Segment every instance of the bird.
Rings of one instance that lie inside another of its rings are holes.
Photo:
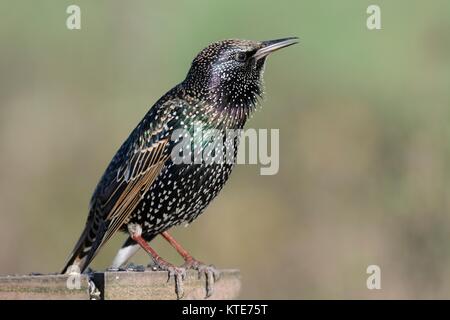
[[[297,36],[273,40],[261,41],[231,39],[214,42],[199,52],[192,62],[185,79],[162,96],[149,110],[117,151],[99,181],[90,200],[88,214],[84,229],[69,256],[61,274],[69,273],[73,271],[84,272],[106,242],[119,231],[126,233],[128,237],[114,259],[111,268],[116,269],[124,266],[135,253],[141,248],[149,254],[156,269],[166,271],[175,278],[175,290],[178,298],[182,293],[182,283],[186,269],[194,269],[206,275],[207,296],[212,295],[212,284],[218,275],[215,268],[198,261],[169,234],[168,230],[176,225],[192,223],[218,194],[228,179],[236,163],[235,158],[239,143],[239,136],[224,140],[227,130],[242,130],[246,122],[253,114],[264,94],[263,75],[267,58],[273,52],[299,42]],[[163,259],[149,244],[159,234],[172,245],[185,261],[182,266],[177,267]],[[225,146],[232,161],[206,161],[215,157],[215,151],[205,156],[207,150],[216,150],[218,155]],[[212,140],[195,138],[195,130],[203,131],[214,130],[221,138]]]

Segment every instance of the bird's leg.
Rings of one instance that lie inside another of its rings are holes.
[[[175,284],[175,292],[179,300],[184,294],[183,285],[183,281],[185,277],[186,272],[184,268],[180,268],[175,266],[161,258],[153,248],[149,246],[149,245],[145,239],[143,239],[141,235],[137,233],[132,233],[130,237],[143,248],[146,252],[150,254],[156,266],[161,270],[168,271],[169,275],[168,281],[172,275],[174,276]]]
[[[199,277],[203,274],[205,274],[206,284],[206,296],[208,297],[212,295],[213,291],[213,285],[215,281],[219,278],[220,274],[218,270],[214,266],[205,264],[199,261],[194,258],[166,231],[161,233],[165,240],[169,242],[171,246],[175,248],[177,252],[181,255],[185,262],[181,267],[188,269],[193,269],[198,271]]]

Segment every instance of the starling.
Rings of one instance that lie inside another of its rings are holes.
[[[179,297],[182,290],[182,281],[186,268],[193,268],[206,275],[207,295],[211,294],[215,273],[214,269],[194,259],[167,231],[173,226],[192,222],[216,196],[227,181],[234,166],[234,161],[208,163],[188,160],[205,150],[209,146],[203,141],[193,141],[199,152],[175,151],[184,136],[174,134],[183,130],[191,134],[195,126],[202,130],[213,129],[223,134],[229,129],[240,130],[254,110],[263,92],[262,79],[266,58],[270,53],[298,42],[296,37],[268,41],[224,40],[210,44],[196,56],[184,81],[174,87],[157,101],[118,150],[101,178],[90,201],[89,212],[85,228],[68,259],[62,273],[70,272],[74,265],[80,273],[85,270],[103,245],[119,230],[127,233],[128,237],[113,261],[112,268],[121,268],[140,247],[152,256],[154,266],[175,276],[176,291]],[[176,267],[162,259],[148,243],[158,235],[162,235],[186,261],[181,267]],[[227,151],[236,155],[239,137],[225,141]],[[182,158],[182,162],[176,160],[177,156]]]

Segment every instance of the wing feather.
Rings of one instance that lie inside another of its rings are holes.
[[[159,102],[149,112],[131,134],[127,140],[118,151],[112,160],[99,183],[91,199],[89,214],[85,228],[69,258],[63,271],[64,273],[69,266],[75,263],[79,265],[81,270],[85,269],[96,255],[101,247],[124,225],[157,178],[170,156],[171,141],[170,136],[170,129],[178,126],[179,114],[186,106],[184,101],[175,98],[164,102]]]

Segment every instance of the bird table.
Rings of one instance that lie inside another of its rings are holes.
[[[141,272],[135,271],[115,271],[95,272],[91,274],[71,275],[52,274],[48,275],[26,275],[0,276],[0,300],[9,299],[52,299],[65,300],[69,299],[88,300],[96,300],[100,299],[111,300],[123,300],[127,299],[136,300],[142,299],[149,300],[163,300],[178,299],[175,290],[175,282],[173,277],[168,278],[168,273],[163,271],[146,271]],[[241,291],[240,270],[228,269],[220,271],[220,276],[214,284],[213,294],[207,299],[236,299]],[[183,293],[180,299],[194,300],[205,299],[206,295],[205,276],[200,277],[196,271],[189,270],[183,282]]]

